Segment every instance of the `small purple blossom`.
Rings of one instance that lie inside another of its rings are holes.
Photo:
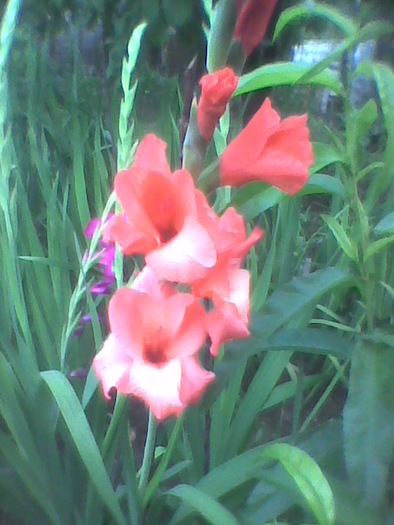
[[[111,293],[110,287],[115,281],[114,270],[113,266],[115,257],[115,247],[114,243],[106,242],[100,239],[99,246],[101,247],[100,254],[97,266],[104,278],[90,288],[90,292],[94,295],[107,295]],[[92,238],[98,228],[100,228],[103,220],[95,218],[90,221],[86,228],[84,233],[87,238]],[[114,214],[110,214],[107,219],[110,219]]]

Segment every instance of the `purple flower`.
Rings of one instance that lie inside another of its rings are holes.
[[[113,265],[115,257],[115,244],[113,243],[100,240],[98,245],[101,247],[99,260],[97,266],[104,279],[95,284],[90,288],[90,292],[94,295],[107,295],[111,293],[110,288],[115,281],[114,270]],[[94,218],[89,223],[86,228],[84,233],[87,238],[92,238],[98,228],[100,228],[102,224],[102,219]],[[110,214],[107,219],[110,219],[114,214]]]

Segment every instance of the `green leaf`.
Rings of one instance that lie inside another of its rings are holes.
[[[262,445],[248,450],[223,464],[211,470],[200,480],[196,484],[196,488],[207,494],[212,498],[217,499],[239,487],[251,479],[257,478],[261,473],[264,461],[262,454],[266,445]],[[338,448],[341,434],[339,425],[336,422],[327,424],[323,434],[318,431],[309,438],[303,447],[310,454],[315,457],[327,454],[327,451],[332,452],[333,448]],[[192,512],[183,505],[181,506],[168,525],[174,525],[189,517]]]
[[[374,234],[379,235],[385,235],[389,233],[393,233],[394,231],[394,212],[390,212],[392,213],[387,214],[384,218],[380,220],[378,224],[374,227],[373,232]]]
[[[249,220],[253,219],[265,211],[275,206],[284,199],[287,198],[285,194],[276,188],[268,186],[261,182],[254,182],[246,185],[235,192],[230,204],[238,209],[237,210]]]
[[[358,261],[358,252],[357,247],[353,241],[348,237],[342,225],[333,217],[326,215],[321,215],[322,219],[324,220],[337,241],[339,246],[350,259],[356,262]]]
[[[359,156],[358,150],[361,145],[361,140],[369,131],[371,127],[376,120],[378,115],[376,103],[371,99],[358,111],[354,111],[352,116],[347,121],[347,149],[349,157],[351,160],[352,166],[356,166],[357,159]]]
[[[393,150],[392,146],[394,139],[394,99],[393,95],[394,89],[394,74],[388,65],[382,63],[362,62],[358,67],[354,75],[366,75],[374,79],[377,87],[381,105],[381,109],[384,117],[387,134],[387,143],[386,150]]]
[[[240,451],[251,431],[258,415],[281,376],[292,354],[292,351],[279,351],[277,352],[268,352],[265,356],[250,384],[247,391],[240,404],[237,410],[230,429],[228,442],[227,457],[231,457]]]
[[[333,176],[317,173],[310,176],[308,182],[301,191],[299,195],[306,196],[304,195],[323,194],[334,195],[344,200],[346,199],[346,192],[344,187],[341,181]]]
[[[237,89],[233,96],[239,96],[248,93],[278,86],[291,86],[299,84],[324,87],[340,95],[343,93],[343,87],[337,75],[332,70],[327,70],[320,72],[314,76],[305,77],[311,67],[307,64],[299,64],[291,62],[276,62],[278,63],[265,65],[255,69],[251,72],[241,76],[239,82]]]
[[[331,489],[318,464],[306,453],[300,449],[284,443],[276,443],[266,447],[262,454],[262,459],[274,459],[280,462],[295,482],[307,502],[310,509],[320,525],[334,525],[335,521],[335,511],[333,495]]]
[[[380,239],[371,243],[368,247],[365,254],[365,261],[366,261],[371,257],[383,250],[388,246],[393,243],[394,243],[394,235],[391,235],[391,236]]]
[[[75,195],[81,228],[85,228],[89,222],[90,216],[87,194],[87,188],[85,174],[85,162],[83,145],[86,139],[83,136],[80,123],[77,114],[73,114],[73,133],[72,137],[73,143],[73,182]]]
[[[312,17],[319,17],[332,23],[340,29],[347,36],[351,36],[357,32],[358,28],[350,18],[343,15],[337,10],[334,8],[313,1],[311,2],[306,2],[301,5],[289,8],[282,12],[277,22],[274,32],[273,41],[275,41],[286,27],[293,22],[299,22],[300,19],[306,19]]]
[[[366,504],[373,508],[377,508],[382,504],[387,486],[387,482],[389,466],[393,459],[394,445],[394,384],[392,375],[394,368],[394,353],[392,348],[364,344],[357,349],[353,355],[349,384],[349,393],[344,412],[345,453],[348,472],[354,486],[365,494]]]
[[[237,525],[238,523],[234,516],[224,507],[208,494],[197,489],[197,488],[187,485],[179,485],[174,488],[166,492],[165,494],[175,496],[192,506],[197,512],[213,525]]]
[[[67,426],[74,443],[97,491],[103,501],[111,513],[115,522],[119,525],[126,525],[126,523],[121,510],[98,448],[90,427],[77,396],[67,378],[59,371],[51,370],[40,373],[43,379],[44,379],[51,391],[56,401]]]
[[[300,328],[296,329],[291,329],[283,330],[277,333],[266,343],[267,349],[278,350],[288,349],[294,351],[316,355],[332,355],[342,359],[350,359],[352,350],[352,343],[349,338],[331,330],[314,328]]]
[[[212,470],[196,484],[196,488],[212,498],[216,499],[236,488],[244,483],[253,477],[261,466],[261,453],[264,447],[260,446],[241,454]],[[168,525],[174,525],[190,516],[191,511],[183,505],[175,514]]]
[[[318,142],[313,142],[314,163],[311,169],[311,173],[313,174],[318,172],[322,169],[330,165],[334,164],[338,162],[343,162],[343,159],[339,152],[331,146],[327,144]]]

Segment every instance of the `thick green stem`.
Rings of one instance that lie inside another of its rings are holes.
[[[149,413],[149,418],[147,434],[145,445],[143,460],[140,473],[139,488],[141,498],[143,498],[147,485],[154,455],[156,436],[157,427],[157,423],[151,411]]]

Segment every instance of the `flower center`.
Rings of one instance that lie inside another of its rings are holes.
[[[166,353],[166,349],[165,338],[163,341],[161,330],[159,330],[156,334],[145,337],[143,355],[143,359],[148,362],[159,367],[167,362],[168,358]]]
[[[170,225],[168,227],[162,228],[159,229],[160,239],[161,243],[166,243],[176,236],[178,232],[176,228],[174,226]]]
[[[183,224],[183,212],[179,205],[179,198],[173,185],[165,178],[155,173],[151,173],[144,183],[143,192],[143,205],[148,216],[156,230],[160,238],[160,243],[164,244],[168,242],[177,235]]]

